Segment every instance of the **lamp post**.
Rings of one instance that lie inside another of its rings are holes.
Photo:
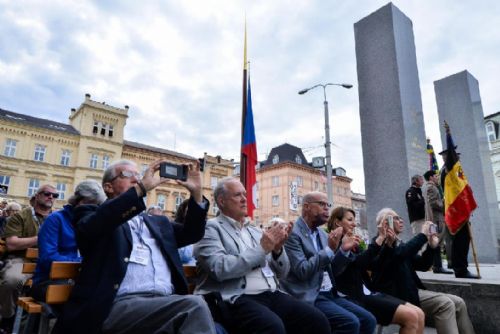
[[[304,89],[299,91],[298,94],[302,95],[318,87],[322,87],[324,94],[324,106],[325,128],[325,141],[326,161],[327,183],[327,194],[329,203],[333,205],[333,192],[332,175],[331,152],[330,132],[329,123],[329,119],[328,102],[326,98],[326,86],[340,86],[344,88],[349,89],[353,87],[353,85],[344,83],[340,84],[334,83],[327,83],[325,84],[318,84],[309,88]]]

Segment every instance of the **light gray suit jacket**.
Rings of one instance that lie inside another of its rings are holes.
[[[270,267],[278,279],[286,276],[290,268],[290,264],[285,249],[275,261],[271,253],[266,255],[260,244],[253,248],[241,249],[239,232],[223,214],[208,221],[206,227],[204,236],[194,247],[194,255],[197,260],[197,270],[199,278],[194,294],[204,294],[214,291],[219,291],[224,299],[232,302],[245,291],[246,283],[245,275],[258,267],[264,267],[267,259]],[[254,240],[260,242],[262,231],[254,226],[249,225],[248,230]],[[279,281],[275,279],[278,287]]]
[[[321,242],[323,248],[319,252],[315,249],[311,236],[311,232],[309,228],[300,216],[294,225],[292,232],[286,241],[285,246],[290,262],[290,271],[287,277],[280,279],[281,287],[288,293],[299,299],[309,303],[314,303],[320,291],[324,271],[327,271],[333,284],[334,280],[334,274],[341,270],[350,262],[348,258],[341,254],[340,251],[330,260],[325,249],[328,244],[328,238],[327,234],[322,228],[318,228]]]

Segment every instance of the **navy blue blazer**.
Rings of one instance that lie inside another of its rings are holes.
[[[142,212],[146,208],[143,199],[137,196],[136,189],[132,188],[119,196],[105,202],[101,206],[91,205],[83,205],[75,208],[73,223],[75,227],[78,247],[83,258],[80,274],[55,328],[56,332],[63,333],[100,333],[103,322],[109,314],[118,289],[126,273],[128,262],[132,249],[132,235],[127,221]],[[185,224],[176,223],[163,216],[151,216],[143,214],[144,221],[158,244],[171,272],[171,278],[175,294],[188,294],[187,285],[182,266],[177,249],[200,240],[204,234],[208,204],[204,210],[191,198],[189,202]]]

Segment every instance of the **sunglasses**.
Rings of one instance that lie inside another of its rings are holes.
[[[39,193],[47,197],[53,196],[51,197],[55,199],[56,199],[60,196],[59,195],[58,193],[46,192],[41,192]]]

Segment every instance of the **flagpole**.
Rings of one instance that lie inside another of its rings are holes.
[[[467,222],[467,224],[469,232],[470,237],[470,241],[472,248],[473,253],[473,257],[476,267],[478,277],[481,278],[479,266],[477,258],[477,255],[474,241],[473,234],[470,222]]]
[[[246,21],[245,17],[244,42],[244,51],[243,68],[242,103],[241,133],[241,142],[240,147],[243,147],[244,141],[244,129],[247,110],[247,42]],[[243,185],[246,185],[247,174],[246,167],[247,158],[243,151],[241,151],[240,158],[240,180]]]

